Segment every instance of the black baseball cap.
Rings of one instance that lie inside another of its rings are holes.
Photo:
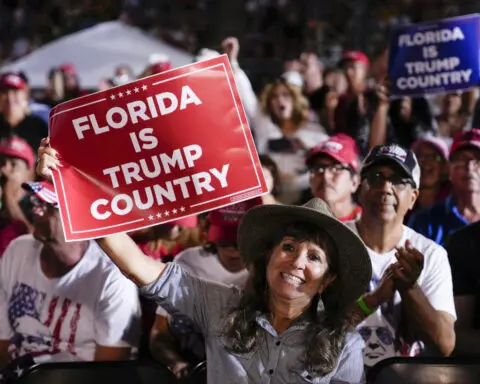
[[[361,171],[361,176],[372,166],[381,163],[392,163],[400,167],[414,184],[414,187],[418,189],[420,185],[420,167],[417,158],[413,151],[405,149],[397,145],[393,144],[391,145],[384,145],[376,146],[372,149],[364,160],[364,164]]]

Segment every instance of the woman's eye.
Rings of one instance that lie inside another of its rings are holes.
[[[319,255],[312,253],[314,254],[310,254],[309,257],[309,259],[313,261],[317,261],[321,262],[321,257]]]
[[[282,249],[285,251],[289,252],[293,252],[294,250],[294,246],[291,244],[290,244],[286,243],[288,244],[283,244]]]

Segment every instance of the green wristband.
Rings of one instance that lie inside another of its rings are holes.
[[[362,297],[356,301],[362,311],[368,316],[369,316],[377,311],[374,309],[369,308]]]

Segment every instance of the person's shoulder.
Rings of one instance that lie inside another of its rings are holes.
[[[430,207],[422,209],[412,214],[408,221],[408,226],[414,228],[421,228],[425,225],[441,226],[444,222],[444,218],[448,215],[449,197],[436,203]]]
[[[89,245],[82,261],[81,268],[79,268],[78,273],[84,275],[89,275],[99,280],[99,281],[108,282],[119,280],[123,281],[124,280],[129,281],[112,262],[95,241],[89,241]]]
[[[414,229],[404,226],[405,238],[411,242],[411,245],[423,254],[426,261],[432,257],[445,256],[446,259],[447,254],[445,248],[420,233],[416,232]]]
[[[193,247],[187,248],[183,250],[175,256],[174,261],[178,263],[191,259],[193,257],[203,257],[207,255],[208,253],[200,246],[195,246],[197,247]]]
[[[9,270],[9,267],[25,265],[31,265],[32,260],[37,256],[37,252],[43,245],[38,241],[30,234],[25,234],[27,235],[22,235],[14,239],[9,243],[4,252],[1,259],[2,261],[2,268]]]
[[[405,239],[410,241],[412,245],[419,250],[423,249],[423,250],[432,248],[435,249],[443,249],[443,247],[438,244],[434,241],[430,239],[422,234],[416,231],[416,230],[404,225],[403,228],[405,232],[404,235]]]
[[[26,234],[18,237],[11,241],[8,247],[10,250],[21,251],[19,250],[24,251],[27,249],[33,249],[38,247],[41,246],[41,243],[35,239],[35,237],[31,234]]]
[[[472,240],[480,244],[480,221],[478,221],[461,228],[454,232],[450,236],[450,241],[456,241],[460,242],[464,240],[472,241]]]

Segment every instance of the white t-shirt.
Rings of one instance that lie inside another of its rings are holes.
[[[446,250],[434,242],[408,227],[403,226],[403,234],[398,246],[404,246],[406,240],[410,240],[412,246],[424,255],[424,267],[417,282],[420,287],[434,309],[447,312],[456,318],[456,314],[453,297],[453,290],[451,270]],[[416,356],[425,348],[421,341],[408,345],[400,340],[400,345],[395,346],[396,332],[400,320],[401,302],[401,295],[396,292],[393,302],[385,303],[373,314],[360,324],[357,329],[364,339],[366,345],[365,350],[365,362],[366,366],[372,366],[379,361],[389,357],[398,356]],[[387,253],[379,254],[367,247],[372,264],[372,279],[370,285],[370,290],[375,290],[388,266],[396,262],[395,249]],[[345,224],[358,234],[355,222],[349,222]]]
[[[11,352],[13,358],[29,354],[43,361],[93,360],[95,351],[97,345],[112,347],[137,346],[141,330],[139,297],[137,287],[119,272],[116,266],[107,261],[98,245],[92,241],[84,256],[76,266],[63,277],[50,279],[45,276],[40,266],[40,255],[43,245],[31,235],[24,235],[12,241],[6,250],[0,262],[0,339],[11,341]]]
[[[244,269],[239,272],[233,273],[224,268],[219,259],[218,255],[204,250],[202,246],[185,249],[174,258],[174,262],[181,265],[187,272],[202,279],[224,284],[231,285],[244,286],[248,277],[248,270]],[[205,351],[202,333],[188,317],[172,309],[168,311],[159,305],[155,314],[169,317],[170,330],[178,340],[182,350],[189,350],[201,360],[205,358]]]

